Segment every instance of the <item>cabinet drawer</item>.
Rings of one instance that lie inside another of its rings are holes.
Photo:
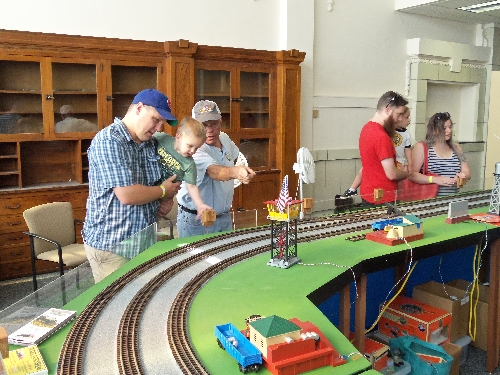
[[[4,232],[0,233],[0,250],[5,247],[9,246],[13,246],[21,244],[29,244],[29,236],[24,234],[21,229],[13,232],[5,233]]]
[[[17,215],[12,215],[0,217],[0,233],[9,233],[26,231],[27,227],[26,223],[21,213]]]
[[[21,214],[27,209],[35,206],[41,204],[46,203],[46,196],[32,196],[20,195],[18,196],[14,196],[11,198],[0,198],[0,215],[6,215]]]
[[[26,209],[29,208],[28,204],[24,199],[20,198],[1,198],[0,201],[0,215],[10,215],[14,214],[21,213]]]
[[[88,195],[88,192],[54,192],[32,195],[21,194],[12,196],[8,198],[0,198],[0,215],[9,215],[21,213],[21,214],[27,209],[39,205],[52,202],[63,202],[67,201],[72,203],[73,208],[85,208]]]
[[[8,263],[18,261],[22,261],[31,262],[31,257],[29,244],[27,245],[4,246],[3,248],[0,248],[0,263]]]
[[[0,263],[0,280],[10,279],[25,276],[32,275],[31,259],[29,259],[19,261],[6,263]]]

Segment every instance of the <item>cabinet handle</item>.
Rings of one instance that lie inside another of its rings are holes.
[[[49,95],[48,93],[46,96],[46,100],[53,100],[54,98],[54,96]]]
[[[234,102],[241,102],[244,100],[241,98],[231,98],[231,101]]]
[[[22,266],[18,267],[10,267],[10,269],[14,271],[18,271],[22,269]]]
[[[13,256],[18,256],[23,255],[23,252],[22,251],[18,253],[11,253],[13,252],[10,253],[12,257]]]
[[[110,96],[106,96],[106,100],[109,101],[115,100],[114,99],[114,97]]]
[[[20,240],[24,237],[22,236],[18,236],[20,237],[9,237],[10,242],[11,241]]]
[[[8,225],[11,226],[20,225],[21,223],[21,221],[16,222],[18,223],[14,223],[8,222]]]
[[[14,206],[5,206],[5,208],[10,209],[16,209],[20,208],[20,204],[18,204]]]

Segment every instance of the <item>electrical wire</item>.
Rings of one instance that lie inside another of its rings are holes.
[[[365,335],[366,334],[373,330],[378,323],[381,317],[385,311],[393,301],[397,298],[404,288],[411,274],[418,263],[418,261],[411,265],[413,261],[413,249],[403,237],[403,239],[408,247],[409,245],[411,257],[409,265],[407,271],[388,293],[388,297],[393,289],[403,280],[404,280],[400,288],[394,296],[386,303],[376,319],[370,328],[365,331]],[[386,299],[387,301],[387,296]]]

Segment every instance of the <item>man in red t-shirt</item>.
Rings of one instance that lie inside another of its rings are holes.
[[[399,94],[393,91],[388,91],[380,97],[377,106],[377,111],[371,120],[362,128],[359,139],[359,145],[363,174],[360,189],[360,193],[364,203],[375,204],[395,201],[395,193],[398,187],[397,182],[403,180],[408,177],[408,172],[399,170],[396,166],[396,155],[392,138],[395,132],[395,126],[402,118],[405,112],[405,107],[408,101]],[[381,200],[375,201],[374,194],[374,189],[384,189],[384,195]]]

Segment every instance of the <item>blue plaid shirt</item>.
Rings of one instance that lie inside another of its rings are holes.
[[[92,141],[88,150],[89,170],[89,195],[86,207],[87,211],[85,222],[82,233],[85,243],[97,249],[113,251],[112,247],[155,222],[160,201],[155,201],[142,205],[123,205],[115,195],[113,188],[138,184],[153,186],[160,178],[160,168],[153,141],[143,142],[139,145],[133,140],[122,121],[115,117],[114,123],[98,132]],[[132,253],[127,257],[133,257]]]

